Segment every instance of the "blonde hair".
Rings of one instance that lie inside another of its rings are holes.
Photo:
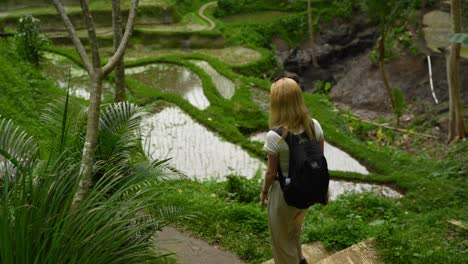
[[[305,130],[309,138],[312,140],[316,139],[313,130],[314,125],[311,119],[309,111],[305,105],[301,89],[297,83],[291,78],[282,78],[272,83],[270,93],[270,106],[269,125],[270,129],[275,128],[283,128],[283,133],[282,138],[284,139],[290,129],[301,129]]]

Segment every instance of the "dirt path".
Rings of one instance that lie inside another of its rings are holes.
[[[198,11],[199,16],[203,18],[205,20],[210,24],[209,28],[206,29],[208,30],[212,30],[214,29],[216,25],[215,22],[205,15],[204,12],[206,9],[215,5],[217,5],[217,1],[212,1],[214,2],[210,2],[203,5]]]
[[[165,227],[162,231],[157,233],[157,242],[160,249],[167,252],[175,253],[178,263],[183,264],[241,264],[243,263],[237,256],[232,253],[220,250],[218,247],[211,245],[204,241],[194,238],[187,234],[170,227]]]

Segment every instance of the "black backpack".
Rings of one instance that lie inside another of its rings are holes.
[[[289,148],[289,173],[286,179],[282,174],[281,169],[278,164],[278,177],[284,196],[286,203],[291,206],[301,209],[305,209],[312,205],[317,203],[326,204],[328,200],[329,173],[326,159],[321,151],[319,143],[315,140],[310,140],[305,132],[299,135],[294,135],[290,133],[286,136],[285,140]],[[282,137],[282,128],[272,130]]]

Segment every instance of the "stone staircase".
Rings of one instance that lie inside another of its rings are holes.
[[[382,263],[379,258],[374,248],[374,239],[370,239],[361,242],[345,249],[337,252],[328,250],[324,248],[320,242],[311,243],[313,244],[302,245],[302,249],[304,257],[306,258],[309,264],[378,264]],[[273,264],[275,263],[273,259],[270,260],[263,263],[264,264]]]

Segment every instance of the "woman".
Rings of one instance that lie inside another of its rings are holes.
[[[306,213],[308,209],[300,209],[286,205],[279,182],[276,179],[279,165],[284,176],[288,176],[289,162],[289,148],[284,139],[288,133],[300,134],[305,131],[310,139],[318,141],[323,153],[324,139],[323,132],[320,125],[315,119],[311,119],[310,115],[305,105],[301,89],[297,83],[292,79],[288,78],[282,78],[272,83],[270,94],[270,108],[269,125],[270,129],[277,128],[282,128],[284,132],[282,136],[271,130],[267,133],[264,148],[268,154],[268,164],[262,191],[260,195],[260,200],[264,205],[268,205],[269,221],[269,228],[272,245],[272,251],[275,264],[292,264],[296,263],[303,264],[307,263],[302,254],[300,238],[302,224]]]

